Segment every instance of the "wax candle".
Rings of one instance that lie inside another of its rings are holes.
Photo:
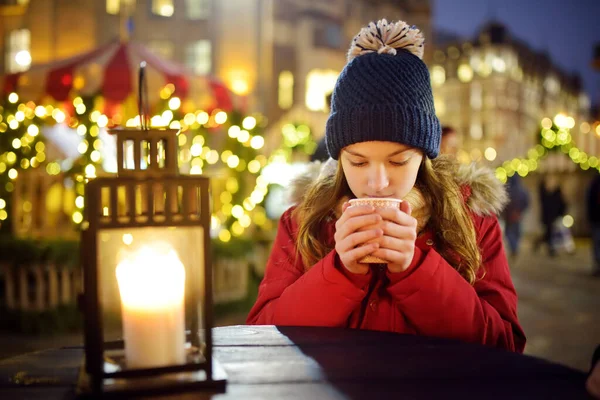
[[[185,326],[184,303],[185,269],[174,250],[147,246],[120,262],[116,269],[117,278],[121,300],[126,363],[128,368],[146,368],[180,364],[185,363]]]

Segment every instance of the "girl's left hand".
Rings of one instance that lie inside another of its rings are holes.
[[[379,241],[379,249],[372,254],[375,256],[387,260],[389,272],[402,272],[406,271],[412,262],[417,234],[417,220],[411,216],[411,208],[408,202],[402,201],[399,209],[389,208],[375,210],[382,216],[383,220],[379,225],[383,230],[383,236]]]

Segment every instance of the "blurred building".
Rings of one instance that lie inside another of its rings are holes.
[[[553,63],[546,53],[535,51],[525,43],[512,36],[505,26],[496,22],[490,22],[482,27],[472,40],[461,39],[450,35],[439,35],[430,68],[437,113],[443,124],[453,125],[462,135],[462,150],[459,156],[464,161],[482,161],[496,165],[516,157],[525,157],[528,151],[539,142],[540,121],[545,117],[553,118],[557,113],[564,113],[574,118],[576,124],[571,132],[580,149],[590,154],[597,154],[598,137],[590,133],[590,99],[583,90],[579,76],[566,73]],[[569,158],[559,157],[558,162],[562,171],[580,169]]]
[[[216,75],[238,94],[247,96],[248,110],[263,112],[271,122],[293,120],[310,125],[317,136],[321,136],[328,110],[326,98],[345,63],[347,49],[352,38],[365,23],[384,17],[390,20],[404,19],[418,26],[428,39],[432,34],[430,1],[412,0],[132,0],[0,0],[0,75],[27,69],[30,65],[52,61],[88,51],[120,37],[126,37],[144,44],[160,56],[183,64],[196,73]],[[431,60],[432,48],[426,48],[426,60]]]

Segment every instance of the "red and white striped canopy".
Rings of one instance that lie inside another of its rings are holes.
[[[63,102],[79,96],[99,94],[103,96],[108,111],[118,105],[137,101],[138,93],[138,76],[139,66],[142,61],[146,62],[146,74],[150,106],[158,101],[161,89],[170,83],[174,85],[174,91],[172,95],[192,102],[196,108],[208,110],[217,108],[228,111],[238,106],[233,102],[240,101],[223,83],[212,77],[195,75],[187,71],[181,65],[161,59],[139,43],[114,41],[84,54],[46,64],[34,65],[27,71],[8,75],[0,78],[0,87],[4,96],[15,91],[22,101],[33,101],[39,103],[50,98],[58,102]]]

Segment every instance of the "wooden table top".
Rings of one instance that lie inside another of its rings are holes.
[[[497,349],[450,340],[381,332],[333,328],[257,326],[231,326],[214,328],[214,356],[227,372],[227,393],[211,395],[196,393],[159,397],[167,399],[361,399],[391,398],[398,399],[439,399],[443,398],[470,399],[586,399],[585,383],[586,373],[533,357],[512,353]],[[83,351],[82,347],[71,347],[30,353],[0,361],[0,399],[73,399],[78,370],[82,363]]]

